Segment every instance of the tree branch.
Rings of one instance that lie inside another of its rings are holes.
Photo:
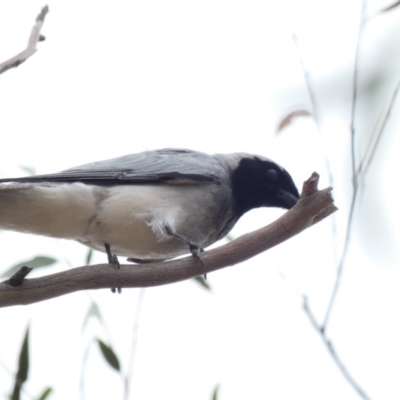
[[[47,5],[42,8],[42,9],[38,16],[37,16],[35,24],[32,29],[28,44],[26,49],[10,59],[0,64],[0,74],[12,68],[17,67],[24,62],[36,52],[36,47],[38,42],[44,40],[44,37],[40,33],[42,27],[44,23],[45,17],[49,10]]]
[[[297,204],[280,218],[267,226],[251,233],[246,234],[227,244],[201,254],[203,265],[191,256],[185,258],[149,264],[143,266],[121,265],[120,270],[108,264],[101,264],[76,268],[43,277],[25,280],[21,286],[15,287],[10,286],[7,281],[0,283],[0,307],[15,305],[29,304],[81,290],[117,287],[146,287],[162,285],[177,282],[240,263],[283,242],[311,226],[336,211],[331,194],[331,187],[318,192],[317,188],[319,177],[318,173],[314,173],[304,184],[302,194]]]

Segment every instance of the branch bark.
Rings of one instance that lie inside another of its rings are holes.
[[[38,42],[45,39],[40,34],[41,29],[44,23],[45,17],[49,10],[47,5],[42,8],[42,9],[38,16],[37,16],[35,24],[32,29],[28,44],[26,49],[10,59],[0,64],[0,74],[12,68],[17,67],[24,62],[36,52],[36,47]]]
[[[337,210],[333,203],[330,188],[319,191],[317,187],[319,178],[318,173],[314,173],[304,184],[302,193],[297,205],[290,210],[277,220],[265,227],[242,236],[227,244],[201,254],[203,265],[191,256],[185,258],[149,264],[143,266],[121,265],[120,270],[108,264],[101,264],[90,266],[85,266],[38,278],[30,279],[25,279],[21,286],[13,287],[9,285],[7,281],[0,283],[0,307],[29,304],[81,290],[117,287],[125,288],[134,287],[148,287],[174,283],[240,263],[283,242],[325,218]]]

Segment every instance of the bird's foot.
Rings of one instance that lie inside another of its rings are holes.
[[[120,268],[120,264],[118,258],[115,254],[112,254],[110,245],[106,243],[104,244],[108,259],[108,263],[114,266],[118,269]]]
[[[203,266],[204,266],[204,264],[201,259],[200,256],[201,253],[205,250],[197,246],[190,244],[189,243],[189,248],[193,257]]]
[[[200,256],[201,253],[205,251],[202,248],[192,245],[191,244],[190,249],[192,256],[202,265],[200,266],[204,266],[204,264]],[[203,274],[204,279],[207,280],[207,274]]]
[[[190,240],[184,236],[175,232],[174,232],[167,226],[165,229],[168,235],[169,235],[178,239],[189,246],[189,249],[192,255],[202,266],[204,265],[200,257],[200,254],[205,251]]]

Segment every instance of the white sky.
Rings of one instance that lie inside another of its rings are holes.
[[[211,153],[243,151],[265,155],[282,164],[293,176],[298,186],[315,170],[321,174],[321,188],[328,185],[324,156],[326,150],[335,176],[335,200],[341,211],[336,215],[338,241],[342,240],[350,197],[349,126],[352,68],[360,11],[359,1],[177,1],[79,1],[49,2],[50,10],[42,32],[46,38],[35,55],[21,66],[0,76],[0,172],[2,176],[21,175],[20,165],[33,166],[38,173],[53,172],[84,163],[150,149],[169,147],[185,147]],[[220,382],[220,399],[359,399],[342,376],[302,310],[302,294],[306,294],[318,319],[323,317],[335,277],[331,218],[284,244],[241,265],[210,274],[211,294],[192,281],[145,290],[137,338],[138,343],[130,399],[208,400],[215,385]],[[398,318],[400,272],[398,266],[397,190],[391,177],[398,166],[397,120],[391,120],[366,182],[340,293],[327,332],[351,373],[373,399],[399,399],[400,329]],[[31,327],[31,368],[25,399],[34,399],[47,384],[55,388],[53,399],[79,399],[79,382],[85,350],[95,336],[112,343],[126,370],[139,291],[131,289],[114,296],[107,290],[78,293],[36,304],[0,310],[0,396],[11,391],[20,346],[28,321]],[[365,32],[360,72],[362,97],[356,122],[360,155],[370,131],[387,104],[399,77],[398,26],[399,10],[372,18]],[[0,232],[2,269],[41,253],[61,260],[53,269],[33,271],[32,277],[84,264],[86,249],[79,244],[6,232]],[[36,0],[3,0],[0,4],[0,63],[24,48],[36,16],[44,4]],[[123,381],[103,360],[96,346],[90,350],[85,377],[85,399],[122,398]],[[279,120],[291,110],[309,108],[309,99],[292,34],[298,35],[299,47],[316,93],[320,131],[310,119],[300,119],[278,137],[274,135]],[[254,210],[244,217],[232,231],[234,237],[269,223],[282,212],[275,210]],[[84,330],[82,325],[92,300],[100,306],[107,330],[93,319]],[[369,16],[389,2],[370,1],[367,8]],[[105,262],[104,254],[97,254],[94,262]],[[400,102],[396,102],[392,114],[396,114]]]

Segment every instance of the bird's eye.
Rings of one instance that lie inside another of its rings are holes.
[[[278,174],[276,170],[274,169],[269,169],[266,174],[268,178],[272,181],[276,181],[278,177]]]

